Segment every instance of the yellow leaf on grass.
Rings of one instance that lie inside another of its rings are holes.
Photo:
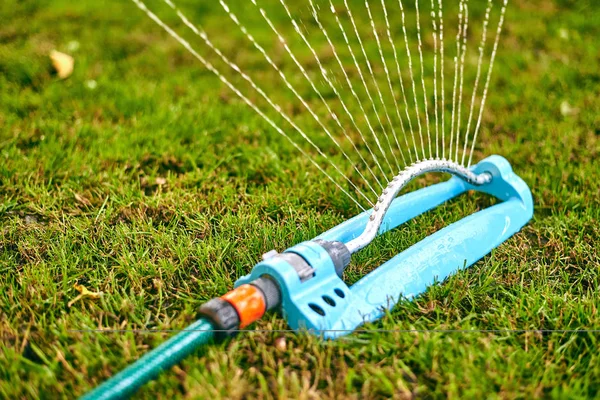
[[[72,74],[74,66],[74,59],[69,55],[53,50],[50,54],[50,58],[59,78],[64,79],[68,77]]]
[[[79,284],[75,284],[74,287],[80,294],[68,303],[68,307],[71,307],[74,303],[83,298],[86,297],[93,299],[97,299],[101,297],[103,294],[103,292],[93,292],[89,290],[84,286]]]

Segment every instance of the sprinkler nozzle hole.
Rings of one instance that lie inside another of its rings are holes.
[[[316,313],[322,316],[325,316],[325,311],[319,306],[313,303],[309,303],[309,307]]]
[[[333,307],[337,306],[336,305],[335,301],[330,297],[326,295],[323,295],[322,298],[327,304]]]

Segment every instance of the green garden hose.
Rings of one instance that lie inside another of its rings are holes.
[[[269,310],[279,307],[281,299],[278,283],[267,277],[260,277],[249,284],[244,284],[232,290],[221,297],[212,299],[200,306],[197,313],[203,316],[194,323],[105,382],[81,398],[83,400],[103,400],[127,398],[136,392],[144,384],[157,377],[159,373],[172,367],[177,364],[194,351],[212,339],[219,340],[231,336],[240,330],[258,320]]]
[[[129,397],[143,385],[158,376],[161,371],[169,369],[204,344],[210,341],[215,333],[213,323],[202,317],[197,321],[152,351],[148,353],[119,373],[82,397],[82,400],[99,400],[120,399]]]

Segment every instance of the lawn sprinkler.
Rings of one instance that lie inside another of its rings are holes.
[[[525,182],[515,174],[506,159],[494,154],[468,169],[456,163],[444,160],[428,160],[413,164],[394,177],[385,189],[374,207],[342,223],[312,240],[300,243],[280,253],[273,250],[263,255],[263,260],[254,266],[249,274],[238,279],[233,290],[204,304],[199,310],[200,319],[86,395],[84,399],[111,399],[127,397],[162,371],[168,369],[212,339],[221,340],[256,322],[269,310],[279,310],[291,328],[297,331],[306,331],[327,339],[334,339],[351,332],[361,325],[378,320],[402,298],[410,299],[424,292],[428,286],[472,265],[521,229],[533,216],[532,194]],[[474,190],[494,196],[502,202],[468,216],[434,233],[386,262],[350,287],[342,279],[343,270],[349,265],[352,255],[369,244],[374,238],[469,190]],[[409,181],[421,174],[441,171],[453,174],[449,180],[396,197]]]

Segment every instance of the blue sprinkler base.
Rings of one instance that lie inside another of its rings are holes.
[[[262,261],[254,267],[250,274],[239,279],[234,286],[250,283],[266,273],[278,282],[281,290],[283,314],[291,328],[308,330],[326,338],[334,338],[350,333],[360,325],[379,319],[403,297],[410,299],[424,292],[428,286],[437,281],[442,281],[458,270],[469,267],[520,230],[533,217],[533,202],[531,193],[525,182],[513,172],[508,160],[494,154],[471,168],[476,175],[488,171],[492,176],[491,182],[480,186],[474,186],[456,177],[444,182],[421,189],[396,198],[390,207],[379,230],[380,235],[469,190],[473,190],[493,195],[503,202],[473,214],[434,233],[388,261],[350,287],[337,275],[333,262],[325,250],[313,241],[303,242],[284,251],[298,254],[314,268],[314,278],[301,282],[295,269],[283,259],[276,257]],[[364,230],[372,210],[368,210],[315,238],[346,243],[360,235]]]

